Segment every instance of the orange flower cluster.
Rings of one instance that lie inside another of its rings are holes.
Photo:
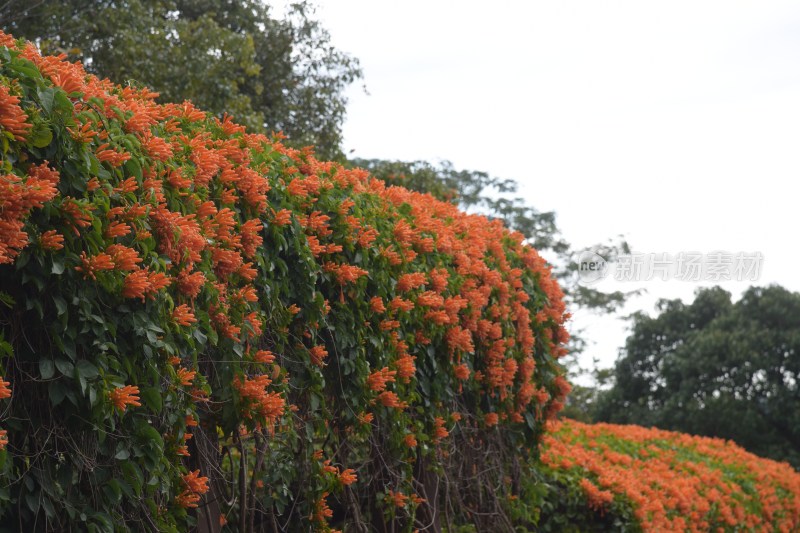
[[[202,495],[209,491],[208,482],[208,478],[200,475],[200,470],[195,470],[183,476],[183,481],[186,487],[176,498],[176,502],[180,507],[187,508],[196,508]]]
[[[368,274],[366,270],[360,268],[352,265],[344,265],[328,262],[323,265],[324,270],[333,274],[339,284],[345,284],[352,283],[359,279],[359,278]]]
[[[109,397],[114,406],[122,411],[126,411],[128,404],[137,407],[141,406],[139,399],[139,390],[138,386],[125,385],[125,386],[116,388],[112,391],[109,392]]]
[[[338,479],[343,485],[348,486],[356,482],[358,478],[353,469],[348,468],[344,470],[339,474]]]
[[[168,286],[172,283],[172,279],[164,273],[160,272],[154,272],[147,269],[139,269],[129,274],[124,278],[122,295],[127,298],[139,298],[144,300],[146,296],[153,298],[158,291]]]
[[[0,377],[0,399],[6,399],[12,397],[12,392],[10,388],[10,382],[2,380],[4,379]]]
[[[370,389],[371,390],[379,393],[384,391],[388,383],[394,382],[397,371],[391,370],[387,367],[384,367],[383,369],[375,371],[368,376],[367,380],[367,384]]]
[[[257,375],[250,378],[239,378],[234,381],[234,386],[242,399],[250,408],[244,412],[244,417],[256,419],[260,423],[266,424],[268,428],[272,428],[276,422],[283,414],[286,403],[284,398],[279,392],[268,392],[267,389],[273,381],[266,375]]]
[[[0,127],[7,132],[11,134],[13,138],[19,141],[25,141],[27,134],[33,125],[27,122],[28,117],[19,106],[21,97],[12,95],[11,96],[9,88],[4,85],[0,85]]]
[[[606,424],[589,425],[569,420],[551,424],[551,432],[545,436],[542,457],[543,462],[551,468],[581,473],[580,486],[586,496],[588,506],[601,514],[616,499],[630,503],[636,518],[646,531],[686,531],[699,532],[745,528],[751,531],[766,530],[788,532],[800,529],[800,475],[787,464],[757,457],[728,441],[654,429]]]
[[[175,308],[172,315],[173,321],[177,324],[181,326],[189,326],[197,321],[194,315],[191,310],[187,304],[181,304]]]
[[[318,345],[309,349],[309,355],[312,363],[316,366],[320,367],[324,365],[324,360],[328,355],[328,353],[324,346]]]
[[[445,438],[449,436],[449,432],[444,426],[445,422],[442,417],[436,417],[434,420],[434,426],[433,437],[434,441],[438,441]]]
[[[38,166],[31,167],[25,180],[13,174],[0,175],[0,264],[11,263],[22,249],[28,244],[28,235],[23,229],[25,220],[33,208],[41,208],[45,202],[52,200],[58,193],[56,188],[59,178],[58,173],[49,170],[46,162]],[[0,117],[2,117],[2,109],[0,109]]]
[[[408,406],[408,403],[400,400],[396,393],[391,391],[384,391],[378,395],[376,399],[379,403],[385,407],[393,408],[402,410]]]
[[[608,490],[601,490],[593,483],[589,479],[583,478],[580,482],[580,486],[583,490],[586,496],[588,506],[593,510],[597,512],[601,515],[605,513],[606,506],[613,502],[614,497],[612,492]]]

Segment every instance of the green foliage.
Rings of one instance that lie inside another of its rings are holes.
[[[777,286],[747,289],[739,301],[732,303],[729,293],[718,287],[699,290],[692,304],[685,304],[678,300],[660,301],[655,319],[641,313],[633,315],[632,332],[626,343],[625,353],[616,364],[613,388],[601,397],[598,412],[601,420],[624,423],[632,423],[730,439],[754,453],[791,463],[800,468],[800,390],[798,386],[800,365],[800,295]]]
[[[293,4],[283,20],[272,17],[268,5],[252,0],[126,0],[121,2],[102,0],[11,0],[0,7],[0,28],[15,35],[38,41],[45,53],[66,53],[71,60],[82,60],[89,71],[116,81],[133,81],[147,86],[160,93],[162,102],[179,102],[186,99],[219,116],[226,112],[254,132],[283,131],[296,146],[314,145],[321,158],[341,158],[341,130],[346,104],[344,89],[362,75],[358,61],[333,47],[328,32],[313,18],[315,9],[307,3]]]

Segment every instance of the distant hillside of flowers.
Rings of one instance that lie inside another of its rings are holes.
[[[585,530],[603,529],[682,532],[733,531],[770,531],[788,533],[800,530],[800,474],[787,464],[757,457],[728,441],[629,425],[595,424],[590,425],[566,419],[552,424],[543,442],[541,458],[546,476],[556,488],[550,496],[550,501],[565,504],[561,511],[574,524],[585,524]],[[557,519],[551,514],[543,520],[558,529]]]

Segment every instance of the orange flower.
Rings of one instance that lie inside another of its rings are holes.
[[[340,265],[332,262],[323,263],[323,270],[333,274],[337,281],[341,284],[353,283],[361,277],[368,275],[367,271],[353,265],[346,265],[348,264]]]
[[[389,391],[385,391],[378,395],[377,399],[383,406],[391,408],[404,409],[409,405],[406,402],[400,401],[398,397],[394,392]]]
[[[589,480],[585,478],[580,480],[580,485],[584,492],[587,498],[587,505],[592,509],[602,514],[605,510],[605,506],[613,502],[614,497],[612,492],[605,490],[601,490]]]
[[[393,503],[396,507],[401,508],[407,505],[408,496],[400,492],[396,492],[389,490],[387,495],[387,499]]]
[[[422,272],[411,273],[402,275],[398,278],[397,287],[397,291],[405,292],[423,285],[426,283],[426,275]]]
[[[186,508],[194,508],[198,506],[200,496],[208,491],[208,478],[199,476],[200,471],[196,470],[183,476],[183,480],[187,488],[176,497],[176,503],[180,506]]]
[[[319,345],[311,348],[309,352],[310,357],[313,364],[320,367],[324,366],[324,360],[328,355],[328,353],[324,346]]]
[[[454,373],[457,379],[462,380],[466,380],[470,377],[470,372],[469,367],[465,364],[459,364],[454,367]]]
[[[258,350],[254,356],[254,360],[261,363],[270,364],[275,361],[275,355],[271,351],[265,350]]]
[[[330,464],[330,459],[329,459],[324,462],[323,467],[323,471],[325,472],[334,474],[338,476],[339,472],[338,468]]]
[[[106,143],[97,148],[95,154],[100,162],[109,162],[114,167],[119,167],[126,161],[131,158],[131,153],[120,152],[109,148],[110,144]]]
[[[7,431],[5,430],[0,430],[0,450],[4,449],[7,445],[8,444]]]
[[[112,257],[105,253],[101,253],[94,256],[87,256],[85,252],[81,252],[81,265],[76,267],[75,270],[84,274],[84,279],[89,278],[96,279],[95,273],[101,271],[110,270],[114,270],[114,263]]]
[[[199,476],[200,472],[199,469],[182,476],[183,480],[187,487],[187,489],[196,494],[205,494],[208,490],[208,477]]]
[[[434,420],[434,427],[433,440],[436,442],[449,436],[449,432],[444,426],[445,423],[443,418],[437,416]]]
[[[312,518],[318,522],[323,523],[329,518],[333,517],[333,511],[328,507],[326,499],[329,494],[328,492],[324,492],[321,498],[316,502],[315,507],[315,511]],[[291,183],[295,183],[296,180]]]
[[[19,106],[20,100],[20,96],[12,96],[9,91],[9,88],[4,85],[0,85],[0,127],[9,132],[18,141],[25,141],[27,134],[31,128],[32,124],[27,123],[27,116]]]
[[[122,271],[134,271],[142,260],[138,253],[134,249],[118,244],[113,244],[108,247],[106,251],[111,256],[115,266],[115,269]]]
[[[273,215],[274,217],[272,223],[278,226],[283,226],[287,225],[291,223],[292,215],[292,211],[286,209],[282,209]]]
[[[126,276],[123,283],[123,288],[122,295],[127,298],[140,298],[144,301],[146,293],[149,287],[148,274],[148,270],[137,270]]]
[[[129,404],[136,407],[142,406],[139,400],[139,390],[138,386],[127,385],[115,389],[109,393],[110,400],[116,407],[124,412]]]
[[[175,323],[181,326],[189,326],[197,321],[189,306],[185,304],[182,304],[173,310],[172,318]]]
[[[131,229],[125,222],[116,221],[111,223],[107,229],[105,230],[104,235],[106,238],[111,239],[124,236],[130,233]]]
[[[183,269],[178,275],[177,279],[176,279],[179,291],[191,298],[195,298],[199,293],[206,281],[205,275],[200,271],[191,273],[189,269]]]
[[[267,387],[271,384],[271,380],[269,376],[261,374],[262,375],[256,375],[251,378],[236,378],[233,384],[240,396],[245,402],[247,408],[243,415],[248,418],[261,417],[270,425],[274,424],[283,413],[285,408],[285,399],[282,394],[275,392],[267,392]]]
[[[196,371],[191,371],[183,367],[182,367],[177,370],[177,375],[180,382],[183,386],[191,386],[196,374]]]
[[[382,313],[386,311],[383,301],[381,297],[375,296],[370,301],[370,308],[373,312],[378,313]]]
[[[390,301],[389,306],[392,310],[400,310],[406,312],[413,310],[415,306],[414,302],[404,299],[400,297],[396,297]]]
[[[487,427],[491,427],[497,425],[499,420],[498,414],[493,412],[491,413],[487,413],[484,418],[484,422]]]
[[[347,487],[357,481],[357,477],[354,470],[348,468],[341,472],[338,477],[340,482]]]
[[[385,390],[387,383],[394,382],[397,371],[389,370],[387,366],[382,369],[375,371],[369,375],[366,381],[369,388],[375,392],[381,392]]]
[[[0,399],[4,399],[12,397],[12,391],[9,387],[11,383],[7,381],[3,381],[3,378],[0,377]]]
[[[40,238],[40,243],[42,248],[53,251],[62,249],[63,247],[64,237],[55,230],[48,230],[43,233]]]
[[[406,354],[395,360],[395,365],[397,369],[397,376],[407,383],[411,377],[415,374],[416,370],[415,361],[415,357],[407,354]]]
[[[404,443],[407,447],[412,448],[417,447],[418,443],[414,434],[410,433],[405,435],[404,439]]]
[[[186,509],[196,507],[199,502],[200,504],[200,495],[188,490],[185,490],[179,494],[175,498],[175,503],[182,507]]]

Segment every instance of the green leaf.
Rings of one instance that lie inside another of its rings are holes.
[[[162,436],[158,431],[145,421],[140,421],[137,432],[140,439],[146,442],[155,444],[158,449],[163,449],[164,444]]]
[[[141,180],[143,175],[141,166],[137,158],[138,157],[132,157],[126,161],[123,168],[127,174],[135,177],[139,180]]]
[[[55,366],[63,376],[73,377],[74,367],[72,363],[65,359],[61,358],[55,358]]]
[[[55,303],[58,316],[63,315],[67,310],[67,304],[63,297],[57,294],[53,296],[54,305]],[[56,268],[54,263],[53,269],[53,273],[55,274]],[[62,273],[63,271],[63,262],[62,264]]]
[[[56,91],[54,97],[55,107],[57,111],[71,116],[74,109],[73,105],[70,101],[64,91]]]
[[[55,92],[56,92],[55,88],[51,87],[46,89],[38,89],[37,91],[41,105],[44,110],[48,114],[52,113],[54,101]]]
[[[130,484],[137,496],[141,494],[141,491],[144,480],[143,476],[138,466],[134,462],[126,461],[121,464],[121,468],[124,479]]]
[[[35,147],[40,148],[46,147],[51,143],[53,138],[53,134],[49,127],[43,125],[43,126],[39,128],[35,128],[32,134],[28,137],[28,142]]]
[[[44,508],[47,518],[51,518],[55,517],[55,510],[49,498],[44,495],[41,500],[42,507]]]
[[[118,460],[127,460],[130,456],[130,451],[126,448],[120,446],[122,445],[120,445],[114,457]]]
[[[57,381],[51,381],[48,386],[48,394],[50,398],[51,405],[55,407],[59,405],[63,401],[66,392],[65,388],[60,381],[56,380]]]
[[[40,374],[42,379],[49,380],[54,376],[55,370],[53,359],[47,359],[40,359],[39,364],[39,368]]]
[[[51,269],[51,273],[55,275],[60,275],[65,271],[65,266],[64,259],[60,257],[53,258],[53,264]]]
[[[81,360],[77,362],[75,367],[79,376],[86,379],[91,379],[99,375],[99,371],[95,365],[86,360]]]
[[[161,391],[158,387],[149,387],[140,391],[140,397],[145,403],[145,405],[153,411],[157,413],[161,411],[163,403]]]

